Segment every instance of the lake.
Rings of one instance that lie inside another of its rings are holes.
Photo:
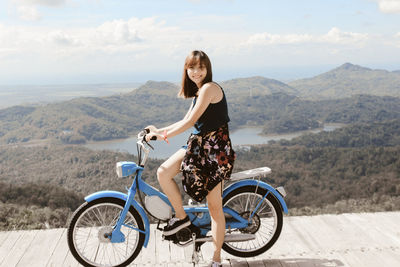
[[[343,126],[342,124],[325,124],[324,128],[298,132],[288,134],[260,135],[262,131],[262,127],[254,127],[242,128],[231,132],[230,135],[233,145],[245,147],[250,145],[265,144],[272,140],[277,141],[283,139],[288,140],[297,137],[306,133],[316,133],[322,131],[332,131]],[[167,158],[177,151],[181,146],[185,145],[188,137],[193,129],[191,129],[169,140],[170,144],[163,142],[152,142],[151,144],[156,150],[151,151],[149,157],[154,158],[161,158],[159,159]],[[135,155],[137,154],[136,143],[136,137],[132,137],[125,139],[119,139],[107,141],[95,142],[89,143],[84,146],[94,150],[110,150],[124,152],[128,152]]]

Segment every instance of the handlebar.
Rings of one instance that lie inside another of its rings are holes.
[[[141,139],[144,141],[146,141],[145,138],[148,133],[150,133],[150,130],[148,129],[144,129],[138,133],[138,140]],[[152,136],[150,140],[157,140],[157,137],[156,136]]]
[[[146,128],[144,129],[138,133],[137,140],[137,146],[139,161],[139,165],[144,166],[145,163],[147,159],[148,153],[149,155],[149,150],[146,146],[146,145],[152,149],[154,150],[153,146],[152,146],[148,143],[146,139],[146,135],[150,133],[150,130]],[[166,141],[169,145],[169,142],[166,136],[167,134],[165,130],[164,132],[164,141]],[[143,162],[141,158],[142,153],[141,153],[143,149],[145,152],[143,159]],[[157,136],[152,136],[150,140],[157,140]]]
[[[151,131],[148,129],[144,129],[138,133],[138,141],[139,139],[146,140],[144,139],[146,135],[147,134]]]
[[[144,166],[146,162],[149,153],[149,149],[146,146],[146,145],[154,150],[154,149],[146,140],[146,135],[151,131],[148,129],[144,129],[138,133],[137,140],[137,148],[139,164],[140,166]],[[142,149],[145,153],[142,160]]]

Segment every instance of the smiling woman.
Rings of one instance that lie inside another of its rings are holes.
[[[204,84],[212,81],[212,70],[211,63],[208,57],[204,52],[200,51],[193,51],[187,58],[184,65],[181,90],[178,95],[187,98],[196,96],[200,87]]]
[[[179,95],[185,98],[193,98],[192,105],[183,119],[159,130],[153,125],[148,126],[146,140],[166,140],[179,134],[194,126],[195,130],[190,136],[186,144],[161,165],[157,171],[157,177],[162,189],[167,196],[175,211],[175,216],[168,223],[163,232],[165,236],[170,236],[175,234],[180,230],[191,225],[191,222],[183,207],[181,195],[174,178],[181,170],[183,175],[182,184],[186,193],[195,200],[200,202],[206,198],[212,221],[211,228],[214,245],[213,266],[222,266],[220,255],[225,233],[225,219],[222,207],[222,189],[224,180],[229,180],[235,159],[235,153],[232,148],[228,126],[229,119],[227,102],[222,88],[212,81],[212,72],[210,58],[202,51],[194,50],[185,59],[182,81],[182,85]]]

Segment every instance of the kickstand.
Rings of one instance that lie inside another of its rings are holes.
[[[199,263],[200,259],[200,257],[203,258],[202,256],[201,249],[201,245],[196,243],[196,234],[194,233],[192,233],[193,246],[193,250],[192,259],[193,267],[194,267]]]

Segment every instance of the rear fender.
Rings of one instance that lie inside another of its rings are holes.
[[[126,194],[116,191],[100,191],[85,197],[85,201],[89,202],[102,198],[115,198],[120,199],[124,201],[126,201],[128,196]],[[147,247],[150,235],[150,226],[148,218],[144,210],[139,204],[136,200],[132,200],[132,206],[137,210],[141,217],[143,221],[145,228],[145,236],[144,247]]]
[[[247,186],[258,186],[265,189],[273,194],[280,204],[283,212],[288,215],[288,209],[286,204],[281,194],[274,188],[270,185],[262,181],[254,180],[242,180],[229,185],[223,192],[223,198],[231,192],[236,189],[240,187]]]

